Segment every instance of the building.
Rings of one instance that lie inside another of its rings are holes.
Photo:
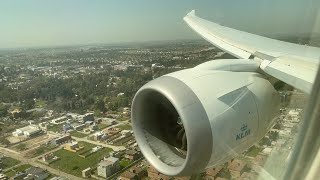
[[[228,165],[228,168],[232,177],[233,178],[237,178],[241,177],[241,176],[247,169],[247,165],[244,161],[238,160],[234,160],[236,159],[232,160],[231,160]]]
[[[24,179],[28,180],[27,179],[33,180],[34,179],[38,180],[42,180],[46,179],[49,175],[49,173],[48,173],[44,170],[40,168],[36,167],[31,167],[27,169],[26,172],[27,175]]]
[[[99,126],[95,124],[90,125],[89,127],[91,131],[95,131],[99,130]]]
[[[218,178],[215,178],[215,180],[228,180],[228,179],[220,177],[216,177]]]
[[[46,154],[42,156],[42,161],[46,162],[52,160],[56,160],[60,159],[60,158],[56,156],[52,153],[48,153],[50,154]]]
[[[94,114],[92,113],[86,113],[85,116],[84,114],[82,119],[84,123],[88,121],[94,121]]]
[[[83,149],[84,147],[79,146],[78,143],[79,142],[74,141],[73,142],[65,144],[64,149],[72,152],[76,152]]]
[[[254,180],[258,179],[259,176],[257,174],[245,172],[241,175],[241,179],[246,180]]]
[[[265,163],[266,162],[268,157],[263,155],[258,154],[254,159],[254,161],[252,161],[253,165],[260,166],[258,167],[263,167]]]
[[[9,178],[4,174],[0,173],[0,180],[7,180]]]
[[[134,149],[130,149],[132,150],[127,150],[125,153],[125,158],[129,159],[130,160],[135,160],[139,159],[142,155],[141,152]]]
[[[38,124],[41,129],[46,131],[47,130],[47,126],[50,124],[47,122],[43,122]]]
[[[62,124],[66,122],[67,121],[67,117],[65,116],[64,116],[51,120],[52,125],[53,124]]]
[[[111,129],[107,129],[106,132],[108,136],[112,136],[119,133],[120,131],[121,133],[121,129],[119,128],[109,128]]]
[[[42,132],[40,128],[38,126],[34,125],[30,125],[19,129],[17,129],[11,134],[14,136],[18,136],[33,137],[38,135]]]
[[[57,177],[54,177],[49,180],[70,180],[65,177],[62,177],[61,176]]]
[[[91,168],[89,167],[83,170],[82,171],[82,177],[85,177],[86,178],[91,176]]]
[[[123,107],[123,112],[121,113],[125,116],[130,116],[130,108],[129,107],[125,107],[124,109]]]
[[[66,136],[59,137],[52,140],[51,139],[51,144],[54,145],[60,145],[60,144],[68,142],[72,140],[71,136],[69,135],[64,135]]]
[[[82,124],[78,123],[72,123],[71,125],[73,129],[78,131],[84,129],[85,128],[85,124],[83,122]]]
[[[190,180],[192,178],[185,176],[181,177],[176,177],[175,180]]]
[[[120,180],[138,180],[138,178],[136,174],[129,171],[127,171],[123,172],[120,176]]]
[[[148,176],[148,174],[146,170],[142,168],[135,166],[131,168],[130,169],[129,171],[135,174],[138,178],[139,179],[141,179]]]
[[[97,132],[93,134],[93,139],[97,141],[106,139],[108,137],[101,131]]]
[[[113,157],[109,157],[99,163],[97,169],[98,175],[103,177],[106,178],[110,176],[116,172],[120,170],[120,162],[118,158]]]
[[[147,170],[148,172],[148,177],[152,180],[161,180],[159,179],[166,180],[170,180],[171,177],[164,175],[157,171],[153,166],[149,165]]]
[[[132,130],[122,130],[121,133],[123,137],[128,137],[132,135]]]
[[[270,155],[272,151],[272,148],[266,147],[268,148],[264,148],[262,151],[262,153],[267,154],[265,155]]]
[[[11,176],[10,180],[19,180],[23,179],[26,175],[25,173],[20,172],[16,173],[12,178]]]
[[[121,158],[124,154],[124,152],[122,151],[111,151],[110,154],[110,156],[118,158]]]
[[[66,132],[73,129],[73,127],[69,124],[71,123],[67,123],[63,125],[63,130],[65,134]]]
[[[43,114],[47,112],[47,110],[43,108],[35,108],[33,109],[28,110],[25,112],[30,114],[33,113],[42,113]]]
[[[210,168],[206,169],[206,173],[207,177],[212,178],[210,179],[214,179],[214,177],[224,168],[222,166],[218,166],[214,168]]]

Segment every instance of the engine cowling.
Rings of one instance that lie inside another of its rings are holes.
[[[248,60],[224,60],[205,63],[194,68],[183,70],[160,77],[146,84],[136,93],[132,105],[132,121],[134,133],[139,147],[147,160],[161,173],[172,176],[181,176],[190,175],[202,171],[206,168],[224,163],[250,147],[261,139],[273,125],[279,111],[279,98],[277,92],[265,76],[254,71],[258,69],[258,65]]]

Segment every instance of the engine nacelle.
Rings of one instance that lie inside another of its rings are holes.
[[[132,121],[134,133],[139,147],[147,160],[161,173],[172,176],[184,176],[200,172],[207,168],[226,162],[240,153],[246,150],[261,139],[273,125],[279,111],[279,99],[278,94],[269,81],[261,74],[254,72],[240,72],[244,71],[253,71],[258,69],[258,65],[248,60],[224,60],[205,63],[194,68],[180,71],[160,77],[144,85],[135,96],[132,105]]]

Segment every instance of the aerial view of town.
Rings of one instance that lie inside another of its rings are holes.
[[[299,123],[307,100],[303,94],[280,82],[276,84],[281,96],[281,104],[280,114],[275,125],[262,140],[234,159],[220,166],[208,169],[204,172],[190,177],[171,177],[161,174],[146,161],[140,151],[133,134],[130,117],[131,103],[135,93],[143,85],[149,81],[167,73],[193,67],[208,60],[233,58],[203,40],[193,40],[191,41],[172,41],[128,44],[73,46],[60,47],[4,49],[0,50],[0,179],[34,179],[38,180],[89,179],[119,179],[124,180],[159,179],[257,179],[259,175],[267,178],[271,173],[273,177],[280,177],[282,172],[281,168],[292,150]]]

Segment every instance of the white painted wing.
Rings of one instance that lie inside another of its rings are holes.
[[[196,32],[210,43],[236,57],[246,59],[260,59],[262,62],[260,66],[263,71],[272,76],[287,83],[304,92],[310,93],[316,74],[319,62],[320,54],[320,48],[290,43],[268,38],[245,32],[223,26],[203,19],[196,16],[194,9],[184,17],[184,21]]]

